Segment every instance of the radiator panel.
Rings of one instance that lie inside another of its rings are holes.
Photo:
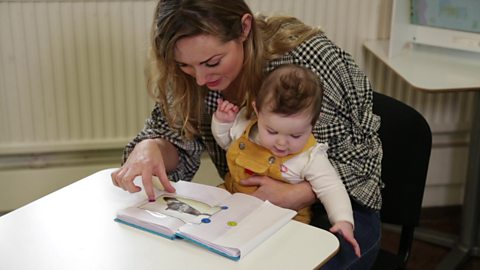
[[[155,1],[0,1],[0,154],[36,153],[58,151],[120,148],[140,130],[152,107],[152,101],[146,93],[144,70],[150,25]],[[364,40],[388,38],[391,1],[373,0],[248,0],[252,10],[268,15],[285,14],[296,16],[311,25],[320,26],[334,42],[352,54],[360,66],[364,67],[377,91],[393,96],[412,105],[424,114],[436,134],[467,131],[470,125],[472,101],[471,93],[453,94],[428,94],[413,90],[400,78],[379,62],[361,50]]]

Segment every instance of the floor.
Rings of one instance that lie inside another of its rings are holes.
[[[450,206],[448,207],[443,207],[423,208],[421,216],[420,227],[448,234],[458,235],[458,231],[460,230],[461,210],[461,206]],[[407,267],[408,270],[424,270],[435,269],[442,259],[449,253],[450,249],[440,245],[430,243],[422,240],[416,239],[413,244],[410,258]],[[393,230],[387,228],[383,230],[382,247],[395,252],[397,242],[399,238],[398,233]],[[469,270],[480,269],[480,257],[473,257],[460,269]]]

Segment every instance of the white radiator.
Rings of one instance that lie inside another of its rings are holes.
[[[147,38],[154,5],[151,1],[0,1],[0,154],[47,152],[58,151],[115,148],[121,147],[141,128],[146,117],[151,109],[151,103],[145,89],[143,70]]]
[[[143,72],[151,18],[155,1],[70,1],[0,1],[0,154],[34,153],[76,150],[120,148],[137,133],[151,109],[152,102],[146,92]],[[387,69],[367,56],[367,62],[363,57],[362,43],[368,39],[388,38],[389,32],[391,1],[379,0],[247,0],[254,11],[268,14],[286,14],[298,17],[309,24],[319,26],[340,46],[351,53],[360,65],[365,67],[378,90],[394,96],[411,104],[425,114],[435,132],[447,132],[469,129],[471,102],[470,94],[452,94],[430,95],[411,90],[399,79]]]
[[[0,1],[0,154],[13,154],[117,148],[121,147],[137,133],[151,109],[151,101],[146,93],[143,71],[151,18],[155,1],[47,1]],[[307,23],[320,26],[341,46],[352,53],[361,64],[361,45],[364,40],[387,36],[390,1],[370,0],[249,0],[252,9],[267,14],[288,14],[299,17]]]
[[[301,19],[306,23],[310,25],[320,26],[327,34],[332,39],[341,47],[353,55],[359,64],[362,64],[362,43],[366,40],[387,38],[389,34],[391,7],[391,0],[287,0],[247,0],[254,12],[258,11],[262,13],[270,15],[274,14],[294,16]]]

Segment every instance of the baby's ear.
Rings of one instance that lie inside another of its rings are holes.
[[[256,102],[254,101],[252,101],[252,106],[255,113],[257,117],[258,115],[258,110],[257,112]]]

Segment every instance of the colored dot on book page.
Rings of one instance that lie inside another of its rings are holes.
[[[212,221],[208,218],[204,218],[200,221],[203,223],[209,223]]]
[[[229,221],[228,223],[227,221],[227,225],[233,227],[238,225],[237,222],[233,221]]]

